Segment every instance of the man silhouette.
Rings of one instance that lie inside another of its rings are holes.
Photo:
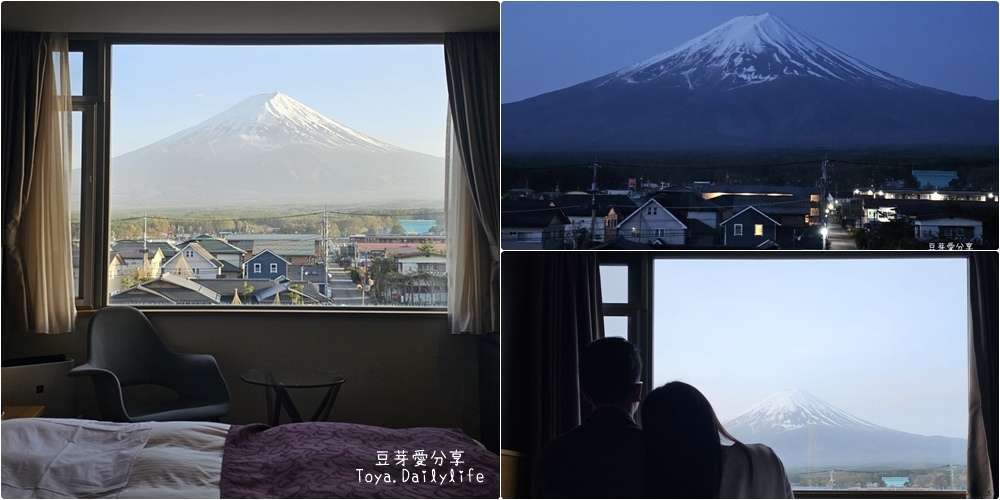
[[[595,407],[589,418],[578,427],[548,442],[543,448],[538,460],[532,485],[532,498],[642,498],[645,467],[642,431],[633,418],[641,397],[642,384],[640,380],[641,362],[636,345],[620,338],[611,337],[597,340],[587,345],[580,354],[579,375],[581,391],[585,400]]]

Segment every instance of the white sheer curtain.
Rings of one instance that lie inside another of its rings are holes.
[[[449,115],[447,130],[446,173],[447,184],[445,208],[447,220],[446,245],[448,252],[449,267],[448,278],[448,308],[451,333],[483,333],[483,324],[488,325],[491,320],[491,303],[482,294],[490,289],[491,265],[490,243],[482,235],[468,179],[453,130],[452,121]]]
[[[446,157],[448,182],[446,202],[449,291],[448,309],[452,333],[482,333],[499,331],[500,314],[499,183],[499,70],[500,46],[499,33],[448,33],[445,37],[445,63],[449,94],[449,127]]]
[[[71,249],[70,206],[72,96],[70,91],[68,40],[65,34],[44,33],[5,38],[4,78],[17,82],[4,86],[4,107],[9,109],[4,112],[4,148],[13,147],[15,154],[4,154],[4,212],[5,216],[4,247],[4,290],[14,298],[5,297],[4,305],[15,309],[4,313],[15,316],[14,327],[19,330],[43,333],[72,332],[76,314]],[[7,57],[8,50],[18,52]]]

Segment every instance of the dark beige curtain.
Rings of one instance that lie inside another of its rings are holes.
[[[602,303],[597,258],[593,252],[562,252],[558,251],[526,252],[505,251],[502,256],[503,296],[503,323],[501,334],[503,378],[502,385],[502,448],[518,451],[529,459],[524,470],[533,470],[531,460],[547,441],[578,426],[589,410],[581,399],[578,375],[578,355],[583,346],[603,336]],[[528,492],[528,481],[521,484]]]
[[[3,185],[3,326],[18,332],[28,331],[46,333],[72,331],[75,314],[71,249],[69,198],[71,139],[71,101],[68,67],[68,42],[65,34],[4,32],[2,57],[3,127],[2,179]]]
[[[448,171],[446,208],[449,279],[448,310],[452,333],[478,333],[499,331],[500,307],[499,282],[500,251],[499,246],[499,155],[499,119],[500,33],[448,33],[445,38],[445,60],[449,99],[449,142],[446,161]]]
[[[998,254],[994,252],[974,252],[969,260],[970,302],[969,414],[968,469],[968,493],[971,498],[997,498],[998,473],[997,440],[998,417],[997,410],[998,388],[998,327],[997,323],[998,285]]]

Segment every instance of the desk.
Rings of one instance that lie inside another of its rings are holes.
[[[264,386],[266,391],[268,414],[270,425],[275,426],[279,425],[281,408],[284,408],[292,422],[302,422],[303,419],[286,389],[307,388],[328,388],[326,395],[312,416],[311,421],[326,421],[342,384],[347,380],[337,372],[330,370],[288,368],[290,369],[261,369],[251,370],[242,374],[241,379],[250,384]]]
[[[2,409],[2,420],[8,420],[18,418],[32,418],[41,416],[44,412],[45,406],[4,406]]]

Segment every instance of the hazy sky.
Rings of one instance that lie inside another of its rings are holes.
[[[199,123],[254,95],[282,92],[337,122],[377,139],[403,148],[443,157],[447,111],[447,94],[442,47],[438,45],[328,46],[297,47],[293,46],[250,47],[244,46],[178,46],[118,45],[113,48],[112,103],[112,155],[116,156],[144,146]]]
[[[993,1],[969,2],[545,2],[505,0],[501,5],[502,41],[501,101],[513,102],[599,77],[669,50],[737,16],[769,13],[779,16],[795,28],[877,68],[916,83],[964,95],[998,99],[998,3]]]
[[[681,379],[701,389],[713,404],[721,420],[731,418],[778,391],[799,388],[836,407],[875,424],[912,433],[964,438],[967,434],[967,273],[965,259],[849,259],[821,260],[658,260],[654,269],[654,385]]]

